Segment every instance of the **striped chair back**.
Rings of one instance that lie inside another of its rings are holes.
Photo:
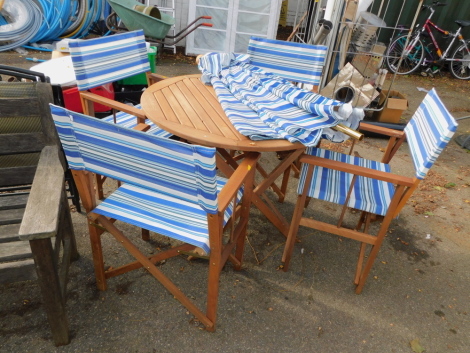
[[[457,122],[450,114],[436,93],[435,89],[432,89],[426,96],[405,128],[405,132],[413,160],[417,179],[423,179],[432,165],[450,140],[457,128]]]
[[[251,36],[248,46],[247,54],[250,54],[251,64],[269,72],[273,73],[290,81],[305,83],[314,85],[318,85],[320,82],[327,52],[327,47],[320,45],[313,45],[261,38]]]
[[[216,179],[215,148],[192,145],[126,128],[62,108],[51,104],[51,112],[70,168],[76,170],[85,170],[128,183],[146,188],[196,203],[207,213],[217,214],[217,188]]]
[[[76,41],[70,42],[69,46],[77,82],[78,89],[82,91],[121,79],[145,72],[150,71],[150,67],[144,34],[142,30],[128,32],[86,40]]]

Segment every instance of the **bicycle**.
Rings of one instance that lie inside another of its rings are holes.
[[[386,52],[386,64],[390,71],[394,73],[403,75],[413,73],[421,66],[426,66],[430,65],[442,67],[447,61],[449,64],[449,69],[451,73],[455,78],[465,80],[470,79],[470,41],[466,41],[461,34],[462,28],[470,25],[470,21],[460,20],[455,21],[460,28],[454,33],[444,30],[430,20],[435,12],[435,7],[448,5],[434,0],[432,5],[422,5],[422,10],[430,9],[430,14],[422,26],[418,24],[416,30],[411,36],[407,46],[408,34],[401,34],[390,43]],[[452,38],[452,39],[443,53],[437,42],[432,31],[433,28],[444,35]],[[453,47],[456,40],[459,45],[449,57],[449,53]],[[433,43],[426,44],[425,37],[430,37]],[[439,70],[433,70],[433,74]],[[398,66],[401,57],[401,64]]]

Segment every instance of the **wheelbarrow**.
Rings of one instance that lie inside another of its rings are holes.
[[[149,14],[142,12],[143,8],[142,3],[132,0],[107,0],[113,11],[106,19],[106,25],[111,32],[120,32],[128,30],[135,30],[142,29],[146,37],[149,42],[157,43],[160,47],[164,45],[174,45],[180,41],[200,26],[204,26],[213,27],[210,23],[197,22],[202,19],[211,19],[211,16],[202,16],[196,19],[174,36],[167,36],[170,29],[175,23],[175,19],[171,16],[161,12],[154,6],[151,11],[147,11]],[[120,19],[125,27],[119,26],[119,19]],[[171,43],[164,40],[171,39]]]

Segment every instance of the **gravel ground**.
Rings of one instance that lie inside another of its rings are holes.
[[[228,264],[222,272],[217,331],[211,334],[202,329],[176,300],[143,269],[109,280],[109,289],[102,293],[96,289],[84,214],[73,212],[73,220],[81,258],[71,265],[67,302],[72,338],[70,345],[55,348],[52,341],[36,282],[22,282],[0,287],[0,352],[282,352],[422,352],[433,353],[454,352],[465,353],[470,351],[470,297],[470,241],[468,237],[470,196],[469,153],[452,141],[439,159],[428,182],[420,189],[392,226],[362,294],[356,296],[352,282],[356,257],[360,246],[355,242],[311,230],[301,229],[289,273],[278,271],[284,240],[281,234],[254,208],[251,212],[243,271],[237,272]],[[433,79],[412,76],[399,78],[394,87],[406,95],[410,108],[404,116],[408,118],[425,95],[415,87],[436,87],[444,102],[457,118],[469,115],[468,82],[460,82],[446,77]],[[174,278],[183,291],[192,295],[200,305],[204,303],[207,264],[202,260],[192,261],[180,257],[166,262],[161,269]],[[158,72],[169,76],[198,72],[192,60],[177,58],[159,63]],[[108,236],[104,236],[106,263],[112,266],[129,258]],[[358,146],[361,156],[377,157],[385,143],[382,139],[367,138]],[[405,148],[397,154],[392,164],[393,170],[406,175],[411,175],[409,156]],[[292,178],[288,198],[278,208],[290,219],[294,208],[296,179]],[[1,53],[2,63],[26,67],[34,65],[15,53]],[[152,251],[157,247],[168,246],[168,240],[153,234],[149,243],[136,240],[142,248]],[[319,204],[315,210],[318,217],[328,219],[334,210],[329,205]],[[457,135],[470,132],[469,119],[462,120]],[[268,164],[275,161],[275,156],[268,154],[262,157]],[[46,54],[30,52],[29,56],[46,58]],[[138,240],[138,230],[130,227],[126,231],[135,233]]]

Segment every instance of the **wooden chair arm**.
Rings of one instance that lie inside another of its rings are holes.
[[[391,183],[410,187],[415,184],[415,179],[403,176],[376,170],[364,167],[342,162],[340,162],[320,157],[307,155],[303,154],[300,159],[300,162],[322,167],[336,170],[348,173],[373,179],[380,180]]]
[[[62,200],[62,194],[64,192],[64,170],[59,157],[59,147],[54,145],[44,147],[41,153],[39,161],[22,221],[19,232],[19,239],[24,240],[42,239],[55,236],[58,230],[60,211],[60,204]]]
[[[82,99],[102,104],[111,108],[131,114],[141,119],[146,119],[145,113],[142,110],[114,100],[89,92],[80,92],[81,97]]]
[[[402,132],[404,131],[392,129],[379,126],[365,122],[360,122],[360,125],[358,129],[359,130],[367,131],[393,137],[401,138],[406,133]]]
[[[260,153],[246,153],[245,157],[228,180],[220,192],[218,196],[218,204],[219,212],[224,212],[231,202],[247,177],[255,170],[257,161],[260,157]]]

